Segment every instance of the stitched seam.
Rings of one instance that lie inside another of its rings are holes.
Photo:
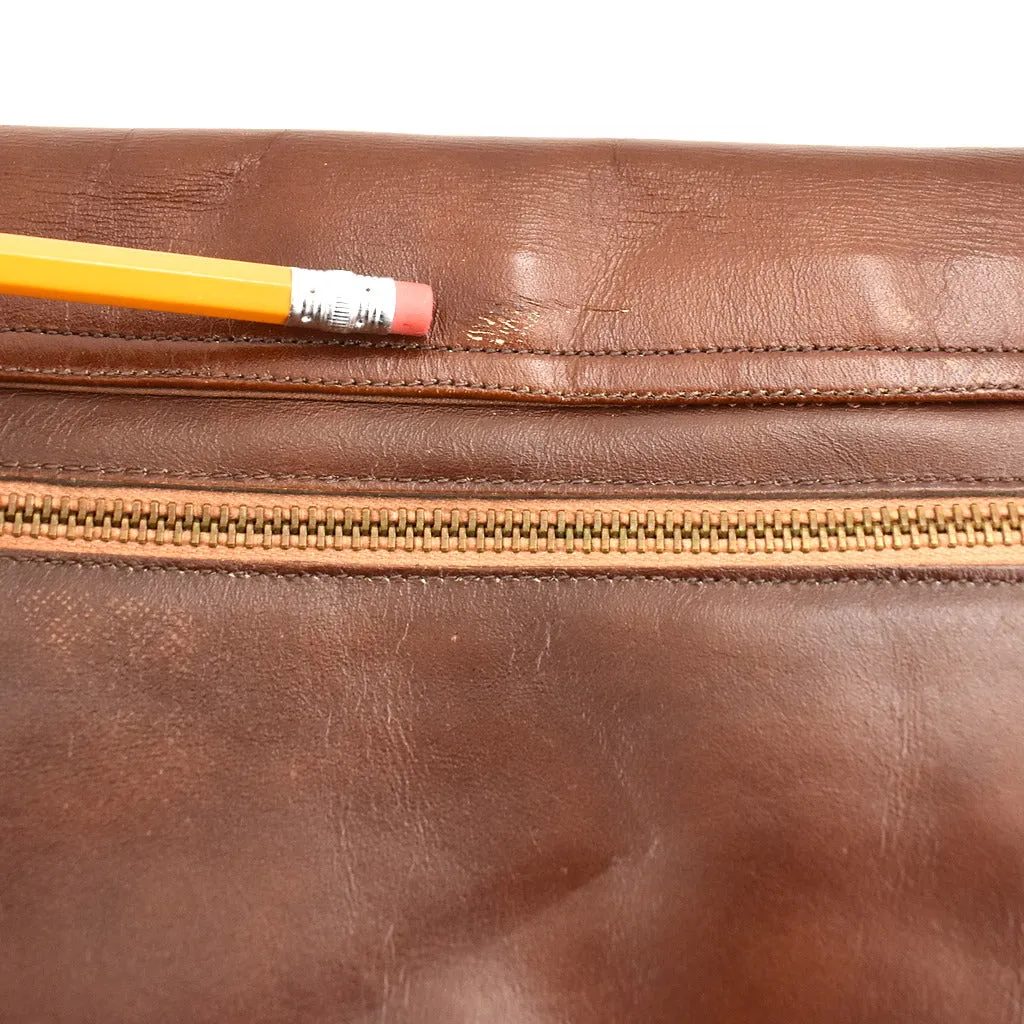
[[[303,480],[333,482],[422,484],[549,484],[647,486],[771,486],[905,484],[935,483],[960,484],[1024,483],[1024,476],[943,476],[932,474],[879,477],[807,477],[751,478],[735,480],[699,479],[531,478],[475,477],[400,477],[334,474],[245,472],[218,472],[206,473],[166,468],[102,466],[98,465],[19,462],[0,462],[0,469],[21,470],[42,470],[50,472],[86,472],[102,476],[118,474],[147,476],[152,475],[170,476],[191,480],[286,481]]]
[[[466,390],[513,395],[521,394],[565,398],[662,399],[679,398],[759,398],[882,397],[889,396],[966,394],[986,392],[1024,392],[1024,384],[990,382],[972,385],[930,386],[848,389],[793,388],[787,389],[705,389],[669,391],[565,391],[527,386],[500,385],[446,378],[431,378],[391,381],[353,378],[333,379],[287,375],[214,373],[175,369],[151,370],[91,370],[63,367],[45,368],[0,365],[0,372],[93,379],[174,378],[310,385],[328,388],[367,387],[395,390],[440,386]]]
[[[514,348],[501,350],[459,345],[440,346],[412,343],[392,343],[367,340],[307,339],[235,336],[208,337],[158,334],[144,335],[18,327],[0,328],[0,334],[19,334],[133,341],[165,341],[210,344],[235,344],[290,345],[307,347],[352,348],[386,351],[414,351],[460,353],[491,355],[524,355],[572,357],[590,357],[613,356],[634,358],[710,354],[756,354],[798,352],[894,352],[917,353],[997,353],[1020,354],[1024,349],[997,345],[984,346],[874,345],[833,345],[823,344],[750,346],[740,345],[679,347],[666,349],[606,349]]]
[[[688,576],[663,574],[603,573],[577,573],[573,572],[468,574],[455,572],[449,575],[427,575],[415,570],[390,570],[388,574],[339,571],[335,572],[262,570],[258,571],[233,570],[229,568],[139,564],[71,558],[45,558],[29,556],[0,555],[0,562],[65,567],[119,570],[128,574],[143,573],[219,576],[243,579],[261,578],[278,580],[309,579],[328,581],[340,578],[389,583],[399,579],[420,582],[502,582],[506,581],[575,583],[582,582],[666,582],[699,585],[780,586],[814,586],[849,585],[1000,587],[1024,585],[1024,576],[1012,579],[968,580],[951,578],[919,579],[838,575],[813,578],[789,579],[716,575]]]

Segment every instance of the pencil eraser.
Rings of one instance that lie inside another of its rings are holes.
[[[434,301],[432,288],[427,284],[396,281],[396,307],[390,333],[402,335],[424,336],[429,333],[433,317]]]

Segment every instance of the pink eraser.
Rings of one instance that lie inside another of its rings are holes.
[[[432,323],[434,303],[432,288],[427,284],[396,281],[396,309],[390,333],[402,335],[423,336],[428,334]]]

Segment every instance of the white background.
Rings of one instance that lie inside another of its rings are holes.
[[[4,32],[0,123],[70,126],[300,128],[456,134],[597,136],[855,145],[1024,145],[1024,20],[1020,2],[975,1],[970,4],[900,0],[837,3],[619,2],[436,2],[208,2],[46,3],[41,0],[0,0],[0,31]]]

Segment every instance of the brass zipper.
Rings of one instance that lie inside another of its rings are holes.
[[[328,503],[321,496],[220,494],[201,492],[129,494],[103,488],[69,488],[58,493],[36,493],[15,485],[0,484],[0,551],[95,552],[96,548],[144,557],[327,562],[361,565],[519,565],[564,563],[717,565],[756,562],[764,564],[1024,564],[1024,523],[1016,500],[1004,498],[874,504],[792,502],[785,508],[734,502],[715,507],[632,505],[598,500],[587,506],[526,501],[510,507],[432,502],[374,503],[353,497]]]

